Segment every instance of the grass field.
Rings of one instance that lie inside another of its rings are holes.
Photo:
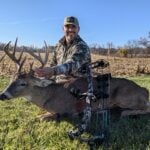
[[[46,121],[40,122],[36,117],[45,111],[22,98],[18,98],[11,101],[0,102],[0,150],[87,150],[88,148],[87,144],[80,143],[76,140],[74,141],[70,141],[66,133],[74,126],[66,121],[56,122],[57,121],[45,122]],[[110,120],[110,130],[109,145],[108,149],[113,150],[150,150],[150,115],[143,115],[136,117],[117,118],[117,117],[113,115]],[[147,88],[150,92],[150,78],[147,76],[138,76],[129,78],[134,81],[140,85]],[[2,91],[8,84],[10,78],[6,77],[0,76],[0,90]],[[107,149],[102,146],[96,149]]]

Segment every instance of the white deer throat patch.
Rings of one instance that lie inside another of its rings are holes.
[[[43,79],[39,81],[36,81],[35,80],[34,85],[41,87],[46,87],[56,82],[53,80],[52,80]]]

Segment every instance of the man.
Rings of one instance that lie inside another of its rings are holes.
[[[78,77],[79,76],[86,76],[88,81],[88,94],[90,97],[93,93],[92,77],[91,72],[91,71],[88,65],[91,61],[91,56],[89,47],[87,45],[81,38],[78,34],[80,29],[79,23],[77,18],[72,16],[71,16],[64,18],[63,32],[64,30],[64,36],[61,38],[56,46],[50,65],[52,67],[48,67],[40,68],[35,69],[36,74],[40,77],[50,77],[56,75],[58,75],[57,80],[62,74],[61,78],[66,78],[66,79],[70,76]],[[80,69],[83,65],[86,70],[86,73],[84,72]]]
[[[38,68],[34,70],[39,77],[48,77],[55,76],[57,75],[58,77],[63,74],[65,77],[74,76],[78,77],[79,76],[86,76],[88,82],[87,93],[86,104],[87,104],[85,109],[84,110],[84,115],[82,119],[82,123],[79,127],[78,133],[77,133],[73,131],[70,132],[70,136],[75,136],[73,135],[79,134],[85,130],[89,121],[90,121],[91,116],[91,112],[90,101],[93,97],[93,91],[92,76],[90,68],[88,64],[91,63],[91,56],[89,47],[87,45],[81,38],[78,34],[80,29],[79,24],[79,23],[76,17],[70,16],[71,17],[66,17],[64,20],[63,30],[65,35],[61,38],[56,46],[51,63],[51,67]],[[83,72],[83,69],[80,68],[85,68]]]

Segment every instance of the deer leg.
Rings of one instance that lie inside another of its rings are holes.
[[[146,110],[126,110],[121,113],[121,117],[133,115],[137,115],[150,113],[150,111]]]
[[[57,120],[58,118],[58,114],[57,113],[53,113],[47,112],[43,114],[38,116],[37,118],[41,121],[46,121]]]
[[[67,118],[71,118],[69,117],[73,118],[71,117],[77,117],[77,115],[75,115],[67,113],[59,114],[60,113],[55,113],[45,112],[47,113],[38,116],[38,119],[41,121],[49,121],[53,120],[60,121],[62,119]]]
[[[150,102],[147,102],[145,108],[144,109],[130,110],[126,110],[121,113],[121,117],[125,116],[134,115],[146,114],[150,113]]]

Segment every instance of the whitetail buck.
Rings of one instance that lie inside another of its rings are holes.
[[[13,53],[9,52],[9,47],[10,43],[7,44],[4,49],[5,53],[17,64],[18,70],[15,78],[8,86],[0,95],[0,100],[4,101],[19,97],[24,97],[28,100],[40,107],[43,108],[52,114],[66,114],[64,113],[72,114],[76,114],[82,111],[84,107],[85,101],[83,100],[79,100],[70,93],[70,87],[76,87],[80,89],[82,93],[86,92],[87,88],[87,83],[86,79],[82,78],[74,79],[70,81],[60,83],[56,83],[52,80],[45,79],[41,79],[35,76],[32,69],[32,64],[29,72],[25,72],[21,71],[23,65],[27,57],[22,58],[23,53],[22,51],[18,59],[15,54],[16,45],[18,40],[16,40]],[[116,78],[112,77],[110,80],[110,99],[107,107],[112,108],[119,107],[128,110],[122,111],[122,116],[129,115],[133,115],[150,113],[150,109],[149,94],[148,90],[136,84],[132,81],[122,78]],[[36,55],[32,52],[29,53],[42,63],[42,68],[46,63],[48,58],[48,54],[46,51],[46,56],[43,62],[41,55]],[[95,109],[99,106],[100,101],[95,101],[97,102],[92,102],[92,108]],[[97,79],[93,78],[94,90],[96,90]]]

